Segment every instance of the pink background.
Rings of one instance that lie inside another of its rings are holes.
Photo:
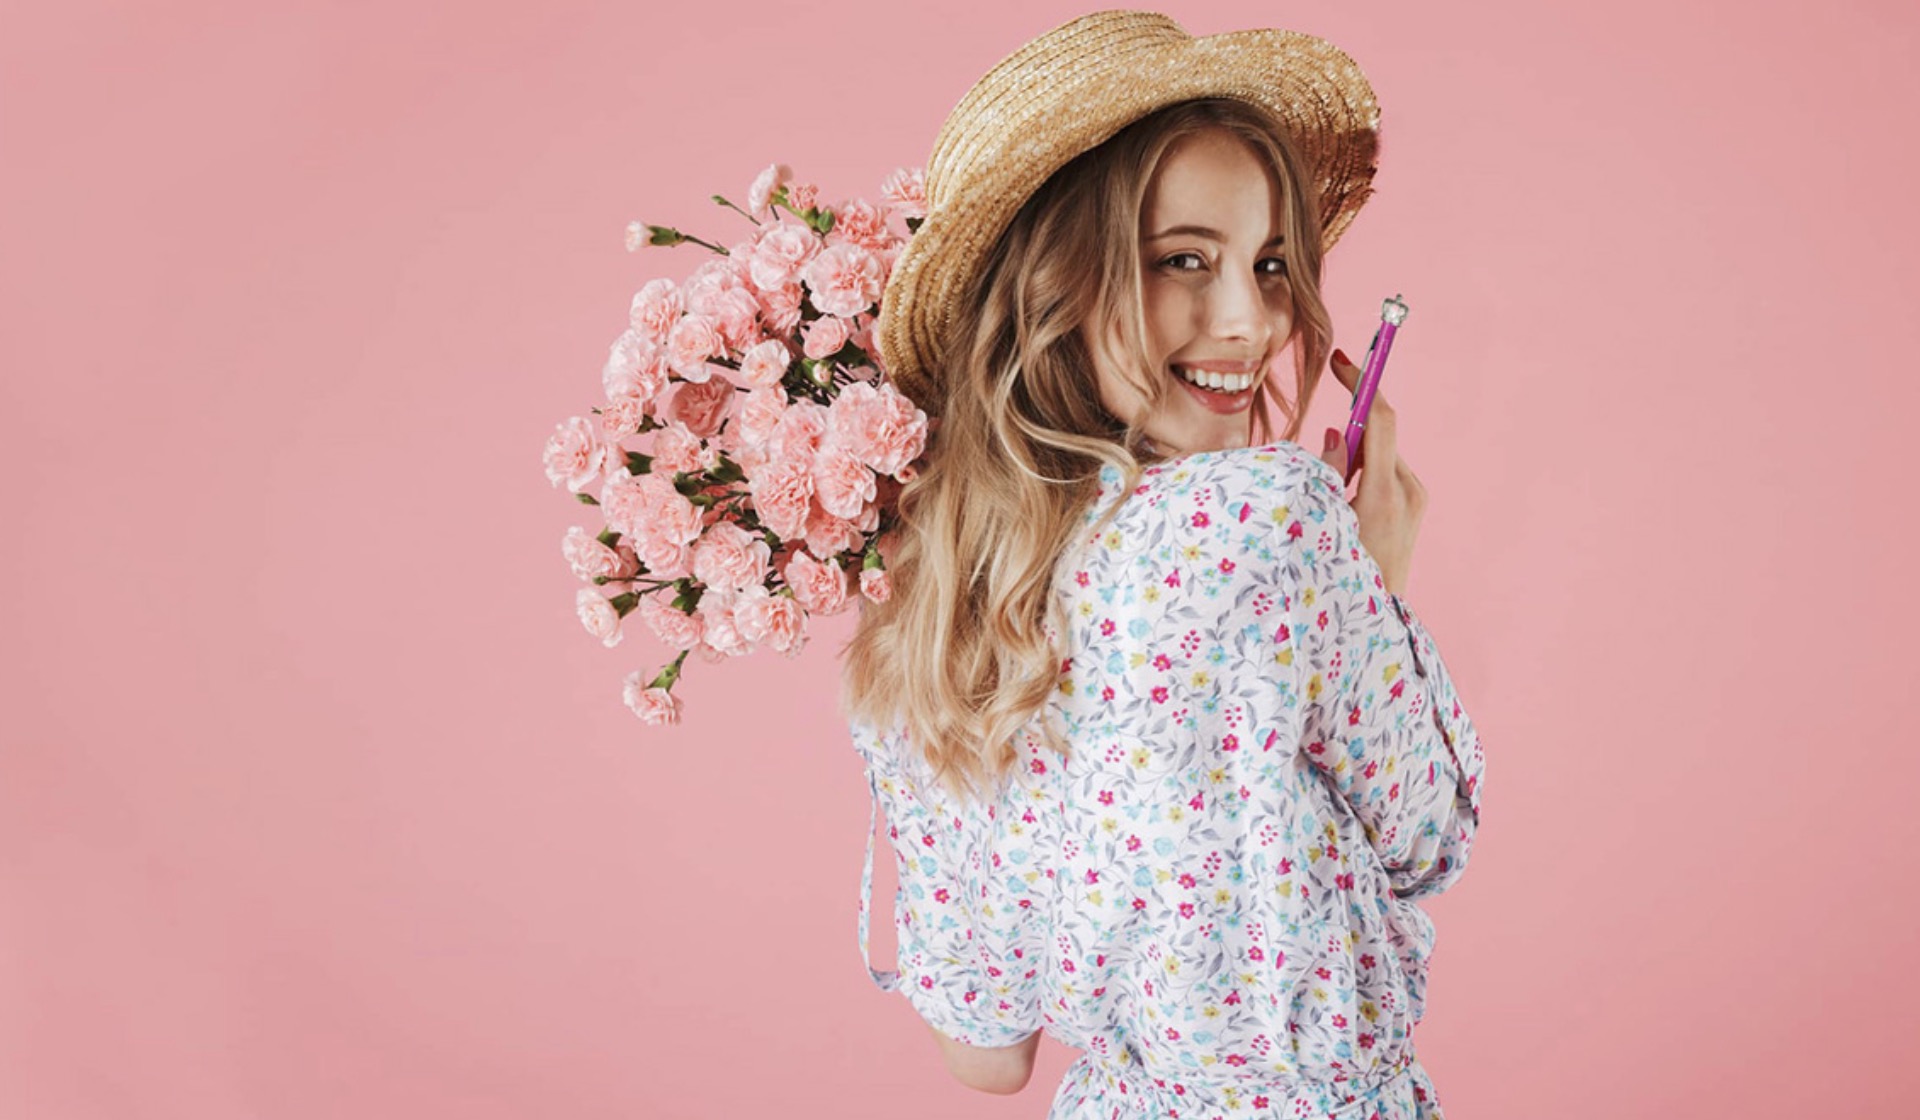
[[[805,657],[688,665],[683,728],[647,730],[619,703],[621,677],[668,655],[642,633],[610,652],[581,632],[558,542],[583,511],[539,471],[545,436],[597,401],[599,367],[642,282],[691,270],[703,249],[623,251],[630,218],[736,240],[746,220],[710,204],[779,159],[838,199],[922,161],[948,108],[1002,54],[1086,7],[1024,1],[925,6],[69,3],[14,7],[0,41],[0,478],[5,668],[0,757],[0,1115],[21,1120],[824,1116],[1039,1117],[1072,1053],[1049,1040],[1025,1095],[993,1098],[951,1082],[906,1001],[871,988],[854,937],[866,790],[832,698],[850,614],[821,627]],[[1388,293],[1413,307],[1389,383],[1406,453],[1433,493],[1409,596],[1435,630],[1487,742],[1490,797],[1471,874],[1431,908],[1441,932],[1419,1051],[1458,1118],[1892,1115],[1920,1088],[1914,653],[1910,468],[1916,399],[1915,8],[1910,4],[1511,3],[1217,4],[1169,8],[1195,34],[1280,23],[1332,38],[1368,68],[1386,113],[1380,191],[1330,261],[1329,296],[1345,349],[1357,356]],[[892,963],[892,931],[878,921],[875,961]],[[1309,431],[1339,419],[1337,385]]]

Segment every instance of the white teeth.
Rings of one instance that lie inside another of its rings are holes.
[[[1235,393],[1243,391],[1251,385],[1254,379],[1252,375],[1227,374],[1216,371],[1195,371],[1176,365],[1172,367],[1179,376],[1195,384],[1215,390]]]

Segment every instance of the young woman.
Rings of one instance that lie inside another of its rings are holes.
[[[1082,1052],[1055,1093],[1050,1120],[1138,1115],[1440,1117],[1438,1099],[1412,1048],[1435,931],[1416,901],[1458,880],[1477,829],[1484,757],[1435,643],[1403,598],[1426,492],[1396,450],[1396,416],[1382,395],[1372,406],[1350,503],[1337,431],[1317,456],[1295,444],[1332,338],[1319,290],[1323,254],[1367,197],[1376,160],[1377,107],[1360,71],[1331,44],[1283,30],[1191,38],[1163,15],[1107,11],[1064,25],[1001,62],[953,111],[929,160],[929,212],[899,261],[882,306],[880,336],[889,376],[937,421],[923,471],[903,487],[889,549],[892,597],[864,607],[846,662],[844,705],[899,860],[898,972],[869,970],[882,989],[904,991],[964,1083],[1004,1094],[1026,1086],[1041,1029]],[[861,945],[866,952],[872,846],[862,880]],[[1350,390],[1359,372],[1335,350],[1331,369]],[[1264,411],[1271,394],[1288,421],[1275,440]]]

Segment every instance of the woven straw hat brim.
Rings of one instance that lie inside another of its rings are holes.
[[[937,136],[926,169],[928,214],[906,244],[884,291],[877,334],[882,360],[893,383],[929,415],[939,415],[941,343],[959,301],[971,292],[988,252],[1017,211],[1053,172],[1153,110],[1196,97],[1230,97],[1250,102],[1274,115],[1293,138],[1319,194],[1323,247],[1331,249],[1370,195],[1378,161],[1379,108],[1369,81],[1350,57],[1326,40],[1285,29],[1257,29],[1194,38],[1165,14],[1110,10],[1077,18],[1029,42],[994,66],[958,103]]]

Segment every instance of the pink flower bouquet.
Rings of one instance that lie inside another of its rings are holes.
[[[882,206],[856,199],[834,209],[819,206],[816,187],[791,181],[790,169],[776,163],[754,179],[745,211],[716,194],[714,202],[744,214],[757,228],[729,249],[671,229],[632,222],[626,248],[692,242],[715,253],[681,282],[654,278],[633,297],[627,327],[613,343],[602,377],[606,403],[560,423],[545,445],[545,474],[603,515],[598,532],[575,526],[564,536],[563,553],[578,579],[577,612],[586,630],[610,647],[621,642],[625,618],[635,613],[677,657],[654,675],[638,669],[625,678],[624,702],[649,725],[678,723],[681,704],[671,691],[689,651],[715,663],[765,646],[794,657],[806,644],[809,618],[845,610],[857,594],[879,602],[888,595],[887,572],[875,542],[890,526],[898,486],[912,478],[928,436],[928,418],[887,381],[873,335],[880,297],[901,247],[926,214],[923,172],[898,170],[882,185]],[[904,236],[887,225],[896,212],[908,227]]]

